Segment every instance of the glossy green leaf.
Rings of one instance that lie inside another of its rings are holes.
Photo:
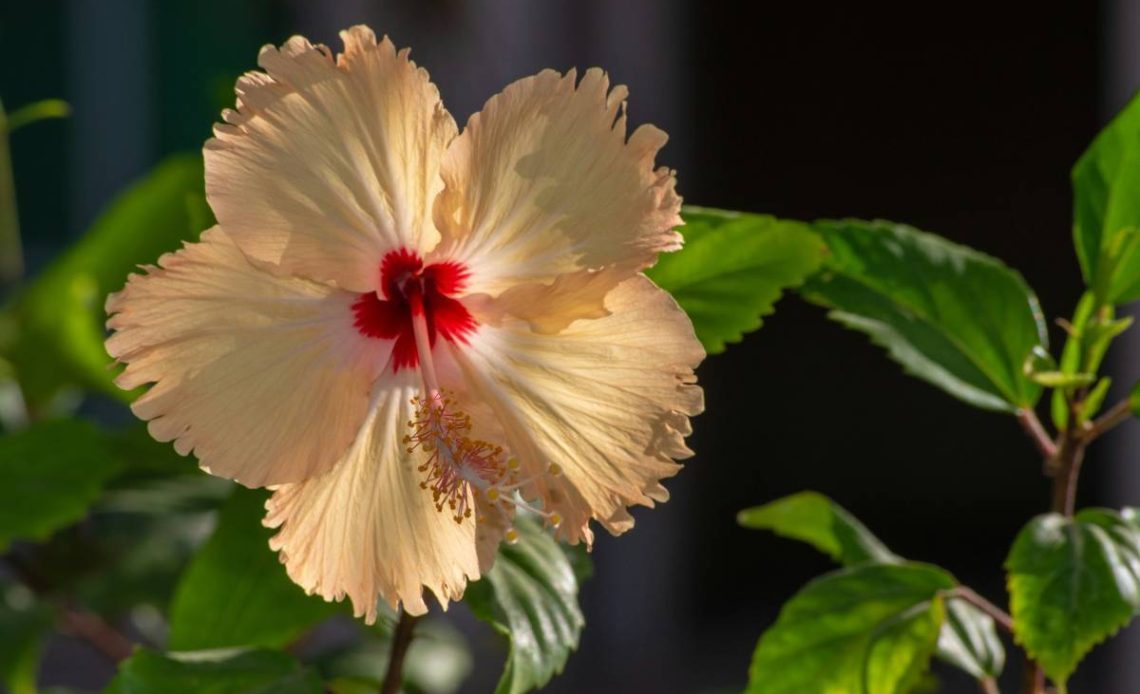
[[[464,600],[477,617],[492,624],[510,640],[510,655],[496,690],[496,694],[518,694],[542,687],[555,675],[561,672],[572,651],[576,649],[585,621],[577,602],[578,584],[574,569],[559,543],[533,519],[519,518],[516,523],[521,539],[514,545],[503,545],[493,566],[481,580],[469,586]]]
[[[748,694],[829,694],[836,691],[852,694],[904,694],[919,682],[936,647],[945,612],[941,592],[954,588],[955,580],[945,571],[919,563],[887,564],[866,564],[838,571],[814,580],[785,604],[777,621],[760,639],[750,667]]]
[[[1074,194],[1074,211],[1073,234],[1079,260],[1086,281],[1101,303],[1122,303],[1140,297],[1140,97],[1135,97],[1094,140],[1073,168],[1071,176]]]
[[[1088,651],[1129,622],[1140,603],[1140,535],[1132,512],[1120,513],[1102,509],[1086,509],[1071,519],[1055,513],[1037,516],[1018,534],[1006,563],[1016,638],[1052,679],[1062,686]]]
[[[824,495],[809,490],[782,498],[765,505],[740,511],[737,521],[744,527],[770,530],[778,535],[808,543],[846,567],[867,563],[893,564],[904,561],[892,552],[859,521],[842,507]],[[948,616],[938,643],[938,656],[977,677],[979,672],[996,678],[1004,664],[1004,654],[993,620],[976,608],[957,599],[949,599]]]
[[[769,530],[783,537],[806,542],[840,563],[848,566],[869,561],[892,564],[900,560],[860,522],[843,508],[822,494],[805,491],[766,504],[741,511],[737,517],[738,523],[747,528]]]
[[[1002,672],[1005,662],[1005,652],[992,618],[959,598],[948,598],[946,602],[946,618],[938,638],[938,654],[940,658],[956,666],[977,679],[995,678]]]
[[[178,585],[171,609],[169,647],[176,650],[196,650],[246,646],[282,647],[295,639],[304,631],[340,610],[341,605],[307,595],[289,579],[275,552],[267,544],[274,531],[263,527],[265,492],[236,488],[233,495],[222,510],[214,535],[197,553]]]
[[[319,678],[295,659],[285,653],[265,650],[237,651],[210,651],[187,653],[160,654],[149,650],[140,650],[120,665],[118,674],[106,690],[106,694],[169,694],[174,691],[198,694],[323,694],[324,688]]]
[[[1011,412],[1035,404],[1042,388],[1023,373],[1023,363],[1036,346],[1047,346],[1047,335],[1037,299],[1019,274],[992,257],[906,226],[883,221],[819,221],[815,226],[831,252],[823,270],[803,287],[804,296],[831,309],[830,316],[842,324],[867,334],[908,372],[977,407]]]
[[[65,386],[77,385],[123,398],[128,397],[112,383],[111,361],[104,348],[105,296],[123,287],[128,275],[141,264],[154,263],[162,253],[178,249],[182,241],[197,238],[204,216],[204,182],[199,155],[170,157],[114,200],[83,237],[33,281],[26,290],[16,296],[10,308],[11,335],[0,347],[0,351],[15,367],[22,386],[33,407],[40,407]]]
[[[676,253],[663,254],[647,274],[660,286],[671,293],[692,320],[697,336],[710,354],[723,352],[727,343],[740,342],[745,334],[759,329],[784,290],[800,285],[806,277],[817,269],[822,258],[822,243],[805,224],[761,215],[687,206],[682,212],[686,225],[680,229],[685,239],[684,248]]]
[[[1137,382],[1133,387],[1129,395],[1129,402],[1131,411],[1134,417],[1140,417],[1140,382]]]
[[[97,500],[104,485],[121,467],[119,460],[107,446],[104,437],[91,424],[77,420],[52,420],[35,424],[26,430],[0,437],[0,553],[16,539],[44,540],[54,532],[83,518],[92,504]]]

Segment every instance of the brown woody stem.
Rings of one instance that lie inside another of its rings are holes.
[[[408,614],[407,612],[401,611],[393,636],[387,672],[381,688],[381,694],[396,694],[400,691],[403,680],[402,674],[404,661],[413,637],[414,627],[419,618]]]

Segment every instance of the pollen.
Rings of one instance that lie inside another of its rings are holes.
[[[472,488],[483,492],[491,503],[499,498],[498,485],[507,479],[508,474],[502,447],[471,437],[471,417],[455,407],[454,399],[446,392],[437,392],[431,395],[412,397],[415,414],[408,424],[411,431],[403,439],[409,453],[419,449],[427,455],[418,470],[426,475],[420,486],[431,493],[437,510],[442,512],[446,509],[458,524],[472,516],[473,500]]]

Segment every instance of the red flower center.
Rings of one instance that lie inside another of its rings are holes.
[[[416,367],[419,361],[413,326],[413,316],[423,312],[427,322],[430,344],[434,345],[438,335],[452,342],[465,343],[467,337],[478,324],[462,303],[452,297],[462,291],[470,274],[463,264],[450,261],[425,266],[417,253],[406,248],[386,253],[381,263],[381,298],[377,292],[362,293],[352,306],[355,317],[354,325],[364,336],[382,339],[395,339],[392,357],[393,370]]]

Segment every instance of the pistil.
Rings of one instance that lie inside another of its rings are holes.
[[[433,357],[422,289],[418,280],[412,278],[404,287],[410,310],[423,394],[412,399],[416,414],[408,423],[411,432],[403,438],[408,451],[422,450],[428,459],[417,468],[426,475],[420,486],[432,493],[435,506],[440,513],[447,508],[458,524],[471,516],[477,495],[481,501],[480,511],[497,514],[507,527],[506,540],[512,543],[518,541],[519,533],[512,527],[514,510],[521,508],[541,516],[555,528],[562,522],[559,515],[535,507],[522,500],[516,492],[534,480],[518,478],[519,466],[516,460],[505,461],[502,447],[471,437],[471,417],[456,408],[452,396],[440,388]],[[560,473],[556,465],[551,465],[549,472],[553,475]],[[478,520],[483,523],[487,518],[481,515]]]

